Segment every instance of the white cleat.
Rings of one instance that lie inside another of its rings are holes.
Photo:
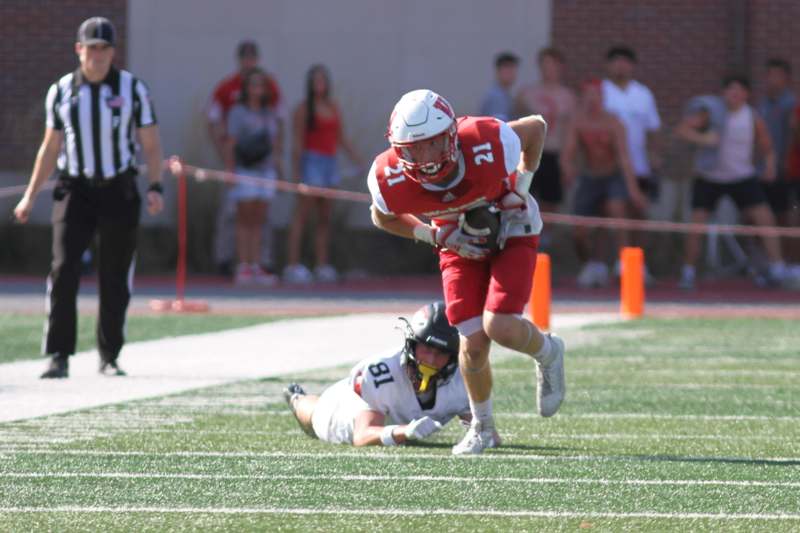
[[[496,448],[500,446],[501,440],[494,427],[483,430],[481,423],[476,422],[471,425],[462,440],[452,448],[452,455],[478,455],[488,448]]]
[[[537,381],[537,401],[538,413],[543,417],[551,417],[557,412],[564,399],[566,390],[564,364],[565,343],[561,338],[553,334],[548,334],[552,344],[553,356],[549,364],[544,365],[536,361]]]

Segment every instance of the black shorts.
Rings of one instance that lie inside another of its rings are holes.
[[[693,209],[714,210],[720,198],[724,196],[729,196],[740,210],[746,209],[762,203],[766,205],[767,199],[761,184],[755,176],[731,183],[719,183],[710,181],[702,177],[696,177],[693,184],[691,205]]]
[[[637,182],[642,192],[651,202],[655,202],[658,198],[660,189],[659,186],[658,178],[646,176],[637,176]]]
[[[768,203],[775,214],[781,214],[789,211],[790,203],[793,188],[796,195],[800,196],[800,187],[798,187],[797,182],[791,183],[787,182],[784,178],[778,177],[775,181],[771,182],[762,181],[762,186]]]
[[[551,152],[543,152],[539,167],[534,176],[531,184],[530,191],[536,200],[553,204],[560,204],[563,198],[563,191],[561,181],[561,173],[558,154]]]

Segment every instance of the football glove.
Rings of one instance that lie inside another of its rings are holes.
[[[442,428],[442,424],[435,420],[427,416],[414,420],[407,425],[404,433],[407,440],[418,440],[426,438]]]
[[[486,237],[469,235],[454,223],[435,228],[434,239],[437,245],[450,250],[467,259],[479,260],[488,255],[489,250],[481,245],[486,242]]]

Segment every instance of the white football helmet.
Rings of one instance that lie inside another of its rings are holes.
[[[390,118],[387,137],[403,166],[404,174],[413,180],[424,183],[436,183],[447,177],[457,163],[457,136],[455,114],[451,105],[441,96],[431,90],[421,89],[405,93],[395,106]]]

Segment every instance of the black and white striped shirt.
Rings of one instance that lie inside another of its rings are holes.
[[[134,127],[139,128],[156,124],[156,116],[146,85],[129,72],[112,67],[104,80],[96,85],[85,80],[79,69],[64,76],[50,87],[46,99],[46,123],[48,127],[64,132],[64,141],[58,163],[59,174],[71,177],[100,178],[112,178],[127,171],[135,166],[136,141]]]

